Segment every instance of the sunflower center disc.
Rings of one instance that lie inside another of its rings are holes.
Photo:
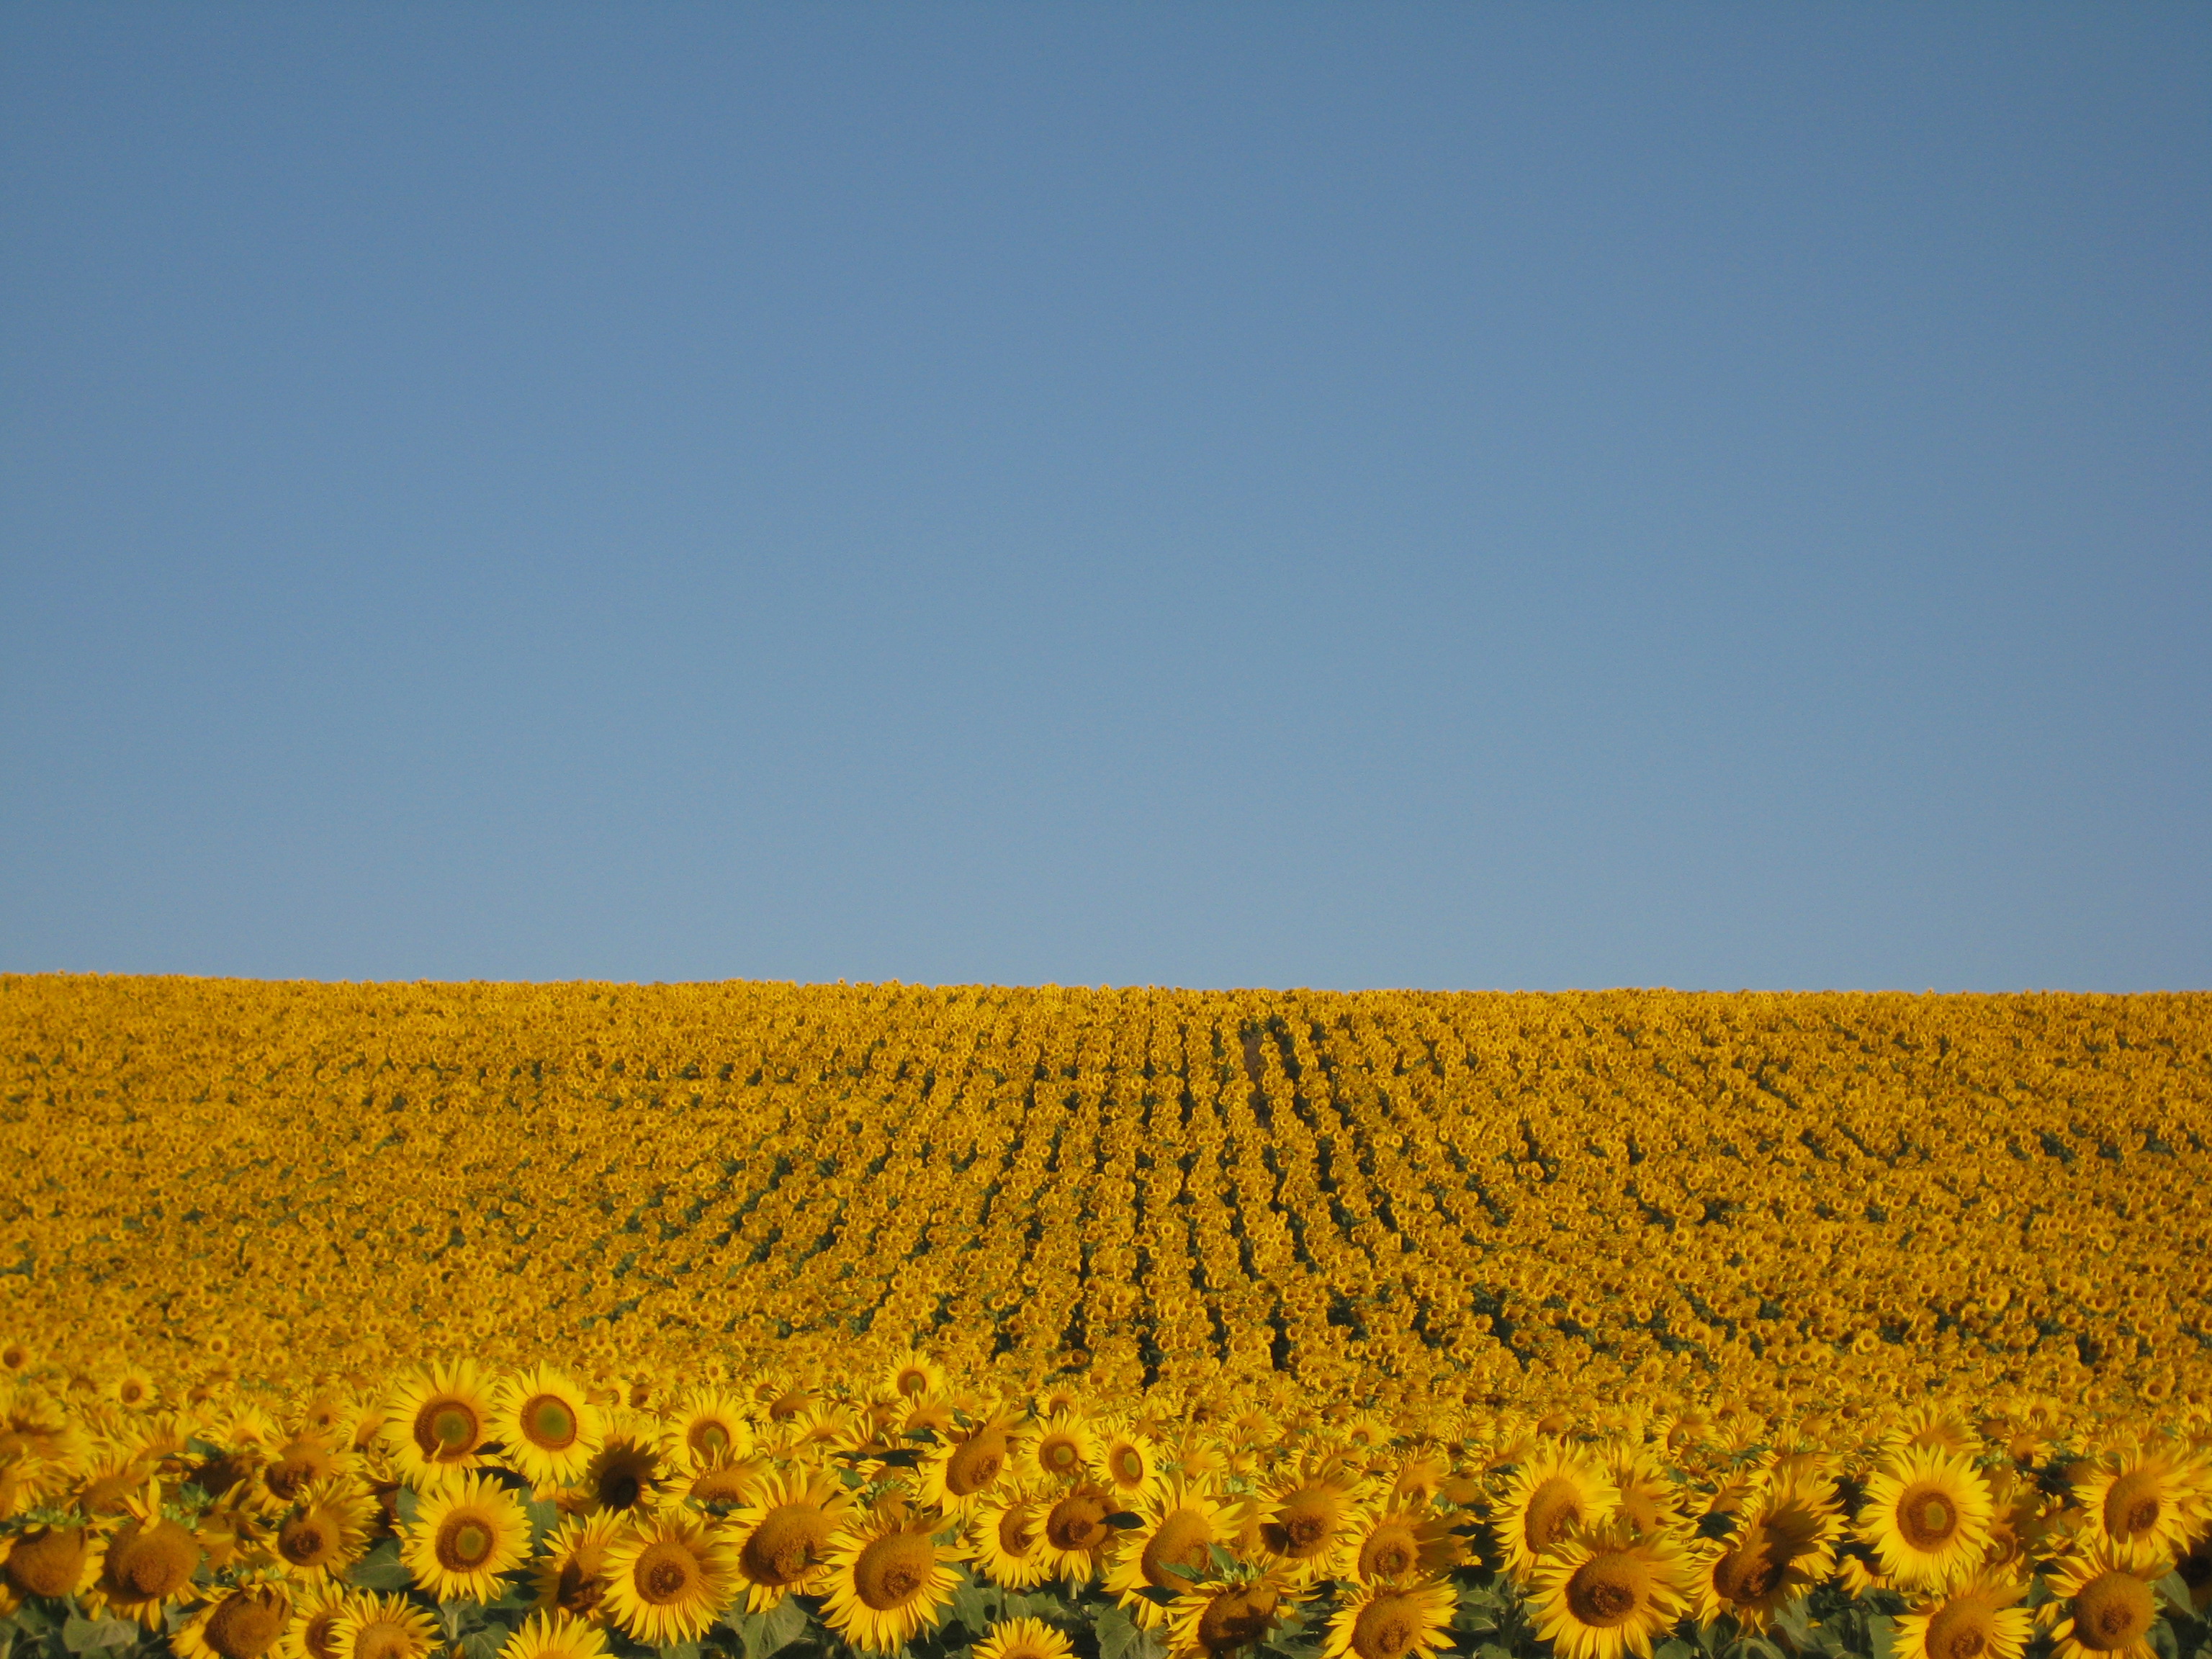
[[[1929,1659],[1977,1659],[1990,1644],[1991,1630],[1984,1608],[1972,1601],[1950,1603],[1931,1620],[1924,1641]]]
[[[522,1415],[531,1439],[544,1450],[562,1450],[574,1443],[578,1432],[575,1417],[565,1402],[550,1396],[541,1396],[530,1402]]]
[[[225,1601],[210,1619],[205,1629],[206,1644],[224,1659],[256,1659],[273,1644],[281,1632],[283,1620],[275,1607],[258,1597],[235,1595]]]
[[[872,1609],[881,1613],[897,1607],[912,1599],[925,1585],[935,1557],[928,1544],[906,1534],[895,1534],[873,1541],[864,1549],[854,1565],[854,1582],[860,1600]]]
[[[1418,1625],[1395,1597],[1383,1597],[1363,1609],[1355,1622],[1352,1646],[1361,1659],[1399,1659],[1415,1645],[1419,1636]]]

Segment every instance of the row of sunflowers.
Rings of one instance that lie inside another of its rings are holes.
[[[1522,1398],[1568,1408],[1619,1397],[1740,1400],[1773,1417],[1926,1393],[1969,1399],[2022,1390],[2124,1415],[2203,1403],[2212,1318],[2212,997],[1358,994],[867,986],[321,985],[48,975],[0,977],[0,1153],[22,1176],[0,1189],[0,1278],[11,1323],[33,1340],[246,1376],[361,1367],[364,1355],[456,1352],[519,1365],[547,1353],[681,1368],[729,1349],[921,1340],[1010,1386],[1066,1373],[1109,1395],[1289,1375],[1319,1394],[1386,1402]]]
[[[2009,1396],[1965,1413],[1938,1403],[1810,1419],[1628,1405],[1535,1417],[1510,1405],[1375,1407],[1277,1382],[1110,1396],[1059,1386],[1018,1396],[914,1350],[871,1369],[622,1373],[438,1362],[385,1377],[329,1374],[289,1392],[218,1378],[52,1363],[14,1342],[0,1414],[0,1652],[27,1659],[599,1659],[872,1656],[1004,1659],[1425,1659],[1434,1654],[1644,1659],[2173,1659],[2212,1650],[2212,1412],[2097,1435],[2060,1401]]]

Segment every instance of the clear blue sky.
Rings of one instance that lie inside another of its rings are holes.
[[[2212,973],[2212,7],[2173,6],[1024,5],[9,6],[0,37],[0,968],[391,978],[730,977],[1334,986],[2207,987]]]

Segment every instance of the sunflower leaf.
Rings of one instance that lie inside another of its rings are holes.
[[[1884,1614],[1875,1614],[1867,1620],[1868,1642],[1870,1659],[1890,1659],[1894,1649],[1895,1620]]]
[[[1654,1659],[1691,1659],[1692,1650],[1688,1644],[1678,1638],[1671,1638],[1656,1645],[1654,1650]]]
[[[394,1507],[401,1522],[410,1525],[416,1522],[419,1510],[419,1498],[417,1492],[402,1485],[394,1494]]]
[[[809,1618],[805,1608],[793,1596],[786,1595],[761,1619],[758,1632],[761,1644],[757,1656],[749,1650],[748,1659],[763,1659],[800,1638],[805,1632]]]
[[[387,1592],[405,1589],[411,1582],[411,1576],[400,1559],[398,1540],[385,1539],[347,1573],[347,1581],[356,1588]]]
[[[2187,1617],[2194,1613],[2193,1603],[2189,1586],[2177,1568],[2158,1582],[2156,1588],[2166,1599],[2170,1605]]]
[[[139,1633],[138,1626],[132,1621],[104,1619],[88,1620],[71,1615],[62,1628],[62,1643],[70,1653],[81,1655],[99,1650],[134,1646]]]

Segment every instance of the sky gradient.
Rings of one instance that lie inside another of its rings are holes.
[[[0,968],[368,978],[747,978],[1349,987],[2203,988],[2212,980],[2212,9],[2201,6],[8,7],[0,30]]]

